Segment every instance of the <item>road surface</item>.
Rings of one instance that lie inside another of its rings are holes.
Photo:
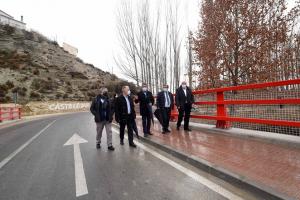
[[[113,135],[113,142],[116,149],[112,152],[107,150],[105,132],[103,135],[101,149],[97,150],[95,146],[95,124],[90,113],[77,113],[65,115],[54,116],[0,129],[0,200],[42,200],[46,199],[53,200],[83,199],[102,200],[192,200],[205,200],[242,199],[237,195],[206,179],[173,160],[164,156],[154,149],[139,142],[137,150],[130,148],[126,140],[124,146],[119,145],[119,137],[115,128]]]

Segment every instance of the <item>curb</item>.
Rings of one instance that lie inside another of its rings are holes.
[[[198,130],[202,130],[208,133],[216,134],[221,134],[227,136],[233,136],[239,138],[245,139],[249,139],[267,143],[281,145],[287,147],[300,149],[300,137],[298,136],[279,134],[279,133],[256,131],[251,130],[234,128],[228,129],[219,129],[212,126],[213,127],[203,126],[199,126],[192,123],[190,123],[190,127],[192,127]],[[243,131],[248,133],[237,133],[239,132],[243,132]]]
[[[215,164],[209,162],[205,160],[192,155],[189,155],[181,151],[172,148],[160,142],[153,139],[146,138],[140,135],[140,141],[144,142],[157,148],[181,160],[190,164],[195,167],[200,169],[210,174],[227,182],[233,183],[246,190],[260,195],[263,199],[274,200],[296,200],[292,198],[287,196],[286,195],[276,191],[273,189],[257,182],[235,173]],[[117,124],[113,123],[113,126],[119,127]]]
[[[265,142],[271,144],[275,144],[280,145],[291,148],[295,148],[300,149],[300,136],[288,135],[277,133],[271,132],[267,132],[252,130],[236,128],[224,129],[219,129],[214,126],[216,125],[200,124],[200,125],[193,122],[190,122],[190,127],[192,127],[198,130],[202,130],[206,132],[207,133],[224,135],[225,136],[229,136],[244,139],[249,139],[261,142]],[[138,116],[137,116],[137,118],[142,118]],[[157,118],[153,120],[157,121]]]

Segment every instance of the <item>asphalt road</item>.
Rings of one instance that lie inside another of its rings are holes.
[[[105,132],[103,135],[101,149],[97,150],[95,146],[95,124],[90,113],[77,113],[73,114],[51,117],[0,129],[0,200],[42,200],[46,199],[53,200],[83,199],[102,200],[173,200],[206,200],[237,199],[234,195],[222,188],[204,181],[193,172],[187,170],[182,166],[174,161],[168,160],[157,152],[150,150],[141,143],[137,142],[139,146],[135,149],[130,148],[127,140],[124,146],[120,146],[118,133],[114,132],[113,137],[113,142],[116,149],[112,152],[107,150]],[[80,149],[79,153],[74,151],[74,145],[64,146],[64,144],[75,134],[88,142],[78,144]],[[77,190],[84,190],[81,194]],[[73,158],[75,153],[78,158]]]

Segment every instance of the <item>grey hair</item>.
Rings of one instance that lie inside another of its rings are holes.
[[[103,93],[108,91],[109,90],[105,87],[101,87],[103,88],[100,88],[100,94],[104,94]]]
[[[123,87],[122,85],[122,92],[125,88],[129,87],[128,88],[130,87],[128,85],[124,85]]]

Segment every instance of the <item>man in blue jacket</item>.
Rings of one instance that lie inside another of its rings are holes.
[[[106,131],[107,139],[108,150],[114,151],[114,148],[112,144],[112,132],[111,125],[113,118],[114,108],[108,97],[108,92],[107,88],[101,88],[100,90],[100,94],[94,99],[91,105],[90,110],[94,117],[96,124],[96,129],[97,133],[96,138],[96,148],[100,150],[100,146],[103,129],[105,127]]]

